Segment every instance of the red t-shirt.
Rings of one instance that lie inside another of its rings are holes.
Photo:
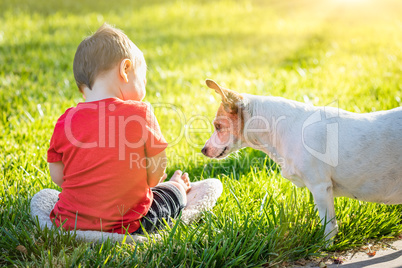
[[[152,192],[147,182],[146,157],[153,157],[166,149],[167,143],[162,135],[157,121],[149,106],[145,102],[131,101],[123,101],[117,98],[111,98],[93,102],[80,103],[75,107],[69,109],[57,120],[47,155],[47,162],[56,162],[61,161],[64,165],[62,191],[59,195],[59,199],[49,217],[55,220],[57,226],[63,225],[65,229],[95,230],[120,233],[133,232],[140,227],[139,221],[148,211],[153,199]]]

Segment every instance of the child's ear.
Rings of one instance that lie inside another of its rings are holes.
[[[238,109],[241,105],[243,98],[240,94],[232,90],[228,89],[222,87],[214,81],[207,78],[206,83],[208,87],[215,90],[215,92],[222,96],[222,102],[226,111],[230,113],[237,113]]]
[[[128,82],[128,73],[130,69],[131,67],[132,69],[132,61],[129,59],[123,59],[121,63],[120,62],[120,67],[119,71],[120,75],[127,84]]]

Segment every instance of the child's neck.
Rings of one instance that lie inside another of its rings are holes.
[[[83,88],[83,93],[85,97],[85,101],[88,102],[96,101],[109,98],[119,98],[121,97],[120,90],[118,90],[119,85],[118,84],[112,77],[109,77],[105,76],[107,77],[102,77],[95,80],[95,82],[92,87],[92,90],[87,87]]]
[[[97,101],[110,98],[117,98],[119,97],[113,94],[86,94],[84,93],[85,98],[85,102],[90,102]]]

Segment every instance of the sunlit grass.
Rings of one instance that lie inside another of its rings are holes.
[[[323,244],[323,237],[310,193],[305,189],[298,189],[282,177],[274,164],[262,153],[247,149],[222,162],[212,161],[202,156],[199,149],[210,134],[191,132],[195,128],[209,129],[220,100],[203,83],[207,77],[241,92],[264,95],[276,95],[317,105],[335,103],[341,108],[356,112],[368,112],[401,106],[402,92],[402,5],[397,1],[362,1],[352,4],[339,3],[335,0],[275,1],[119,1],[111,7],[109,1],[23,1],[17,3],[4,1],[0,3],[0,223],[0,265],[35,266],[135,266],[201,266],[208,267],[259,266],[319,254]],[[66,234],[60,235],[53,230],[41,231],[29,217],[29,201],[34,194],[44,188],[58,188],[50,180],[46,162],[46,152],[55,121],[69,107],[82,100],[73,79],[72,62],[76,47],[83,38],[95,30],[105,21],[122,28],[144,53],[149,67],[146,100],[153,104],[164,135],[172,145],[168,149],[170,173],[179,168],[190,173],[194,180],[217,176],[224,184],[224,191],[215,208],[198,223],[191,226],[179,225],[177,229],[164,237],[162,242],[131,246],[109,243],[94,245],[77,242]],[[340,231],[331,250],[348,248],[366,243],[369,239],[393,236],[401,231],[401,206],[387,206],[339,198],[335,202]],[[27,256],[16,249],[19,244],[27,247]]]

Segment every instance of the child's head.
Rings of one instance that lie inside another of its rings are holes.
[[[121,79],[126,87],[136,87],[137,91],[144,91],[140,98],[142,99],[145,95],[146,64],[142,53],[135,45],[122,31],[111,26],[105,23],[92,35],[83,40],[78,47],[74,58],[73,69],[76,83],[81,92],[84,92],[84,88],[92,89],[97,78],[110,71],[117,68]]]

